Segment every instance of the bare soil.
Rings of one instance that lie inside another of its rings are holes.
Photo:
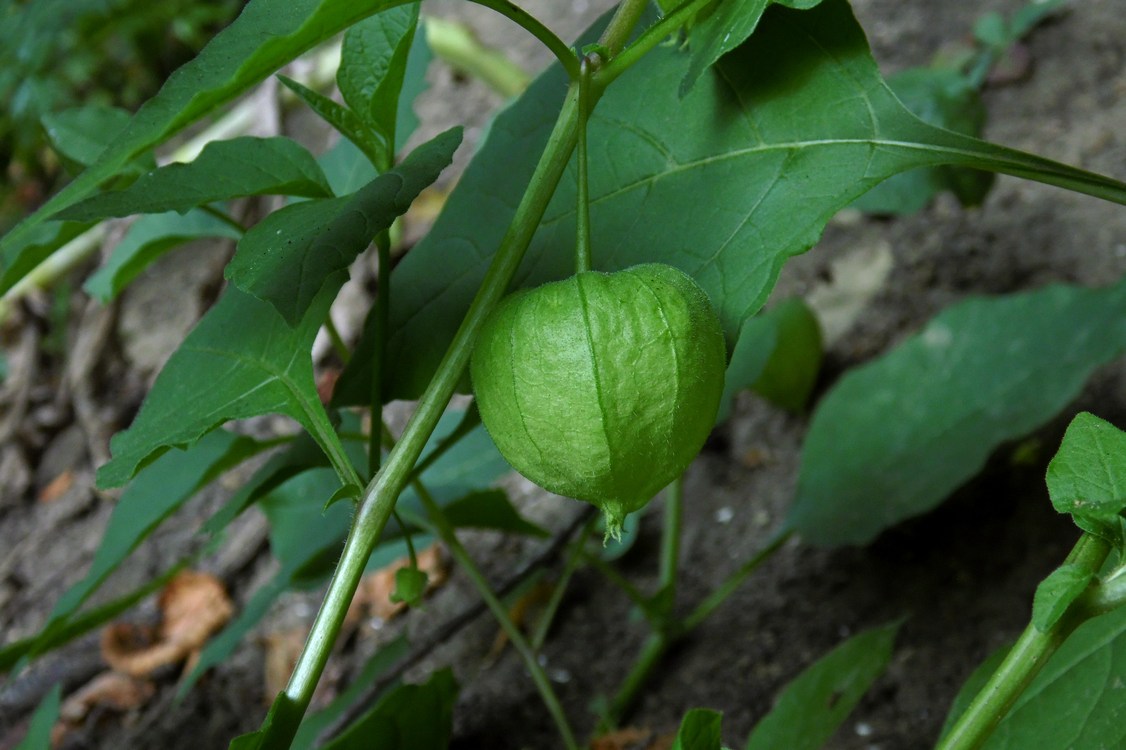
[[[1067,554],[1076,530],[1050,509],[1043,472],[1071,414],[1081,408],[1126,425],[1126,373],[1119,362],[1100,371],[1070,410],[1035,435],[1043,447],[1033,463],[1011,461],[1013,446],[1001,447],[984,471],[935,512],[890,530],[869,547],[824,550],[791,541],[662,663],[629,721],[636,726],[671,732],[686,709],[700,706],[723,710],[725,742],[738,748],[788,680],[850,634],[906,616],[891,665],[828,746],[834,750],[906,750],[930,747],[963,680],[985,656],[1011,640],[1027,623],[1034,586]],[[74,295],[69,338],[62,350],[49,348],[46,301],[31,299],[21,312],[23,326],[4,335],[11,368],[0,424],[0,631],[5,642],[34,633],[66,586],[84,574],[114,501],[92,490],[92,468],[106,457],[106,437],[129,420],[160,362],[215,295],[227,247],[194,247],[164,259],[111,310]],[[823,393],[843,371],[888,349],[946,306],[969,295],[1007,293],[1060,280],[1100,286],[1126,272],[1126,211],[1094,199],[1002,176],[983,207],[967,211],[946,197],[913,217],[886,221],[845,213],[831,224],[817,248],[788,265],[776,295],[815,294],[846,272],[875,279],[875,292],[859,301],[856,317],[833,336],[818,392]],[[1089,0],[1036,30],[1026,42],[1027,71],[985,92],[991,140],[1118,177],[1126,176],[1126,20],[1119,0]],[[689,472],[679,611],[685,612],[769,538],[791,501],[806,418],[791,416],[747,395]],[[67,748],[224,748],[232,735],[257,728],[270,699],[263,677],[268,637],[308,624],[318,600],[315,592],[285,596],[254,637],[178,703],[173,698],[176,674],[160,675],[155,699],[129,712],[96,711],[64,741]],[[498,628],[481,615],[425,656],[407,679],[450,664],[463,685],[455,717],[455,747],[509,749],[559,747],[550,719],[515,653],[489,654]],[[646,631],[623,595],[592,570],[578,571],[543,654],[561,699],[581,735],[593,728],[592,698],[613,689],[628,669]],[[1013,12],[1021,0],[969,2],[857,0],[855,8],[885,73],[928,62],[937,51],[965,37],[977,17],[988,11]],[[72,690],[102,669],[96,637],[87,637],[0,683],[0,749],[12,746],[39,698],[58,680]],[[329,671],[327,697],[374,648],[402,626],[417,643],[476,600],[463,576],[455,574],[424,608],[395,626],[364,625]],[[198,523],[237,485],[237,478],[205,493],[137,552],[109,585],[109,594],[133,588],[184,552]],[[418,106],[429,132],[465,122],[473,142],[499,98],[436,63],[433,89]],[[262,516],[251,512],[240,520],[224,550],[204,565],[224,579],[239,605],[271,574]],[[442,0],[426,10],[467,18],[487,43],[502,46],[531,70],[547,63],[534,41],[480,9]],[[466,540],[494,580],[504,581],[540,550],[538,544],[473,533]],[[618,565],[641,588],[654,586],[661,513],[656,509],[643,517],[639,543]],[[592,20],[606,3],[535,1],[526,6],[567,39]],[[558,531],[568,525],[580,506],[539,494],[521,480],[508,483],[530,517]],[[71,485],[47,503],[41,500],[47,485],[69,471]],[[151,602],[131,619],[153,618]]]

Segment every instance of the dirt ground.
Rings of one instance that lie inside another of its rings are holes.
[[[1024,628],[1036,583],[1064,558],[1077,533],[1050,508],[1043,480],[1044,467],[1074,410],[1087,409],[1126,425],[1126,372],[1119,362],[1099,371],[1071,409],[1037,434],[1044,448],[1033,465],[1011,461],[1012,446],[1000,448],[985,470],[939,509],[887,532],[867,548],[822,550],[791,541],[665,660],[647,687],[630,724],[671,731],[685,710],[701,706],[723,711],[725,742],[738,748],[788,680],[850,634],[906,616],[891,665],[828,746],[834,750],[907,750],[931,747],[953,696],[974,666]],[[160,360],[215,296],[227,247],[171,255],[110,311],[76,297],[69,359],[32,354],[45,346],[45,303],[32,300],[23,314],[27,324],[4,339],[24,392],[5,391],[0,446],[0,629],[4,642],[35,632],[64,588],[84,573],[113,502],[91,490],[92,467],[105,458],[105,438],[135,409]],[[817,248],[787,266],[776,295],[817,295],[852,274],[873,284],[850,320],[837,319],[819,389],[823,393],[842,372],[895,344],[948,304],[973,294],[1010,292],[1059,281],[1104,285],[1126,273],[1126,210],[1094,199],[1003,176],[982,208],[967,211],[945,196],[914,217],[885,221],[846,213],[831,223]],[[1016,80],[987,89],[988,139],[1121,178],[1126,177],[1126,21],[1119,0],[1078,3],[1027,39],[1028,70]],[[789,416],[748,395],[687,476],[680,611],[687,612],[708,589],[763,545],[791,501],[806,418]],[[96,711],[65,741],[68,748],[224,748],[232,735],[257,728],[269,701],[263,677],[267,637],[309,623],[317,602],[316,593],[285,596],[254,637],[180,702],[173,701],[175,674],[164,675],[151,702],[124,714]],[[482,615],[427,654],[407,678],[450,664],[463,685],[455,717],[455,747],[510,750],[559,746],[548,715],[514,652],[488,657],[498,628]],[[646,632],[623,596],[592,570],[578,571],[544,653],[549,674],[580,735],[593,726],[589,702],[622,678]],[[857,0],[854,5],[885,73],[927,62],[940,48],[960,40],[984,11],[1012,12],[1022,1]],[[36,663],[31,671],[0,683],[0,749],[8,747],[38,700],[56,680],[73,689],[101,670],[96,637],[87,637]],[[271,574],[262,516],[252,512],[240,520],[224,550],[204,563],[229,585],[239,605]],[[461,121],[476,139],[497,97],[435,64],[435,88],[418,106],[429,133]],[[111,583],[110,592],[134,587],[185,551],[192,528],[232,490],[228,481],[196,501],[140,551]],[[537,46],[482,10],[443,0],[426,9],[467,18],[489,44],[510,43],[513,56],[532,69],[546,62]],[[464,577],[455,574],[419,614],[401,622],[416,643],[476,600]],[[504,580],[542,549],[537,544],[474,533],[466,541],[494,580]],[[660,517],[656,509],[643,518],[640,542],[619,564],[623,574],[643,588],[654,584]],[[526,7],[568,39],[606,4],[535,0]],[[520,480],[509,484],[530,517],[558,531],[568,525],[580,505],[540,495]],[[396,628],[365,626],[329,671],[328,682],[339,681]],[[50,502],[38,502],[48,484],[69,470],[72,481]],[[165,278],[190,291],[169,307]],[[133,619],[152,618],[153,606],[146,603]]]

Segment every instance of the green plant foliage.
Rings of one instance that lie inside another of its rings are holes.
[[[934,67],[926,67],[907,70],[889,77],[886,83],[910,111],[928,123],[970,136],[979,136],[985,123],[986,113],[977,86],[958,70]],[[860,197],[852,206],[870,213],[906,215],[922,210],[939,192],[951,191],[964,206],[978,206],[983,201],[994,181],[993,173],[951,166],[939,166],[912,170],[892,176]]]
[[[332,195],[329,185],[315,159],[303,146],[284,136],[265,138],[245,136],[209,143],[191,163],[173,164],[148,172],[123,190],[99,194],[61,211],[54,218],[78,221],[91,221],[142,213],[185,212],[194,207],[252,195],[277,194],[307,197],[326,197]]]
[[[700,708],[696,708],[688,710],[682,719],[673,745],[671,750],[721,750],[722,745],[721,730],[722,714],[716,711]]]
[[[89,229],[93,225],[88,223],[51,221],[38,224],[22,234],[19,243],[6,243],[0,240],[0,277],[0,294],[7,292],[21,279],[57,250]]]
[[[342,196],[354,193],[373,180],[378,174],[372,163],[349,138],[338,138],[337,143],[317,159],[335,195]]]
[[[146,268],[164,254],[190,240],[208,237],[240,238],[240,233],[228,223],[202,210],[194,209],[182,214],[174,211],[139,217],[129,228],[106,263],[84,283],[83,288],[87,293],[105,303],[111,301]]]
[[[456,528],[481,528],[545,538],[551,536],[545,529],[524,519],[509,500],[507,495],[503,490],[493,489],[473,492],[444,506],[445,515],[450,524]]]
[[[324,746],[324,750],[445,750],[452,730],[453,707],[458,693],[457,682],[448,668],[435,673],[422,685],[403,685],[388,694],[338,737]]]
[[[819,403],[806,437],[800,465],[796,500],[788,523],[807,540],[820,545],[864,544],[893,524],[933,508],[983,466],[990,453],[1003,442],[1029,434],[1064,408],[1096,368],[1120,355],[1126,346],[1126,283],[1099,290],[1060,285],[994,299],[972,299],[946,309],[918,333],[887,354],[846,374]]]
[[[272,305],[290,325],[297,325],[307,314],[309,309],[328,281],[347,268],[379,232],[389,228],[395,219],[406,211],[420,192],[435,181],[442,169],[448,166],[461,140],[461,127],[446,131],[417,149],[400,165],[382,174],[352,195],[323,201],[300,202],[274,212],[245,234],[224,275],[242,290]]]
[[[409,645],[405,635],[400,635],[392,641],[382,646],[370,657],[347,687],[343,690],[324,708],[307,716],[301,725],[290,746],[291,750],[313,750],[316,739],[362,696],[375,681],[408,653]]]
[[[1121,677],[1126,671],[1126,607],[1082,624],[1049,660],[992,735],[982,746],[983,750],[1025,750],[1031,748],[1119,748],[1126,739],[1126,724],[1122,720]],[[954,706],[969,704],[963,695],[973,696],[967,683]],[[954,724],[953,710],[947,728]]]
[[[90,568],[85,577],[65,592],[56,605],[37,639],[41,644],[49,644],[86,599],[125,558],[164,520],[220,472],[242,461],[258,449],[255,441],[220,430],[211,433],[188,450],[168,453],[152,463],[125,491],[115,508]],[[30,652],[36,653],[46,650],[36,645]]]
[[[98,486],[109,487],[123,485],[144,463],[171,447],[189,445],[226,421],[271,413],[290,415],[314,435],[327,454],[335,455],[334,447],[327,442],[326,433],[331,430],[316,393],[310,354],[312,341],[343,278],[337,277],[294,330],[271,306],[230,286],[164,366],[133,424],[111,440],[112,459],[97,471]]]
[[[91,104],[72,108],[45,115],[42,119],[43,128],[51,144],[62,157],[80,168],[94,163],[114,137],[128,125],[131,115],[128,111],[102,104]],[[155,168],[156,164],[151,155],[145,155],[137,160],[129,171],[139,173]]]
[[[732,345],[745,319],[760,308],[786,259],[811,247],[832,215],[886,177],[912,167],[949,163],[1007,172],[1126,203],[1125,184],[927,125],[908,112],[881,80],[862,33],[844,0],[827,0],[809,11],[771,8],[747,43],[727,55],[681,101],[675,89],[691,58],[672,47],[656,49],[628,71],[607,92],[590,120],[590,142],[599,145],[591,157],[590,187],[595,267],[607,271],[654,260],[671,264],[691,274],[710,295]],[[396,364],[389,370],[384,398],[417,398],[434,371],[484,274],[545,142],[564,90],[561,72],[553,68],[495,120],[488,139],[455,189],[431,232],[395,269],[388,359]],[[575,196],[573,170],[557,191],[517,276],[518,286],[535,286],[570,274],[570,257],[558,249],[573,245]],[[370,398],[371,334],[371,330],[337,386],[342,402],[363,403]]]
[[[405,603],[412,607],[416,607],[421,604],[424,595],[429,581],[427,573],[416,568],[404,567],[395,571],[395,588],[389,598],[392,603]]]
[[[228,750],[289,750],[292,739],[302,720],[303,709],[283,692],[277,695],[260,729],[254,732],[237,737],[230,742]]]
[[[796,9],[808,9],[817,5],[822,0],[725,0],[716,6],[713,11],[693,26],[689,39],[689,47],[692,55],[691,62],[679,85],[679,96],[684,97],[694,87],[703,73],[712,66],[724,55],[734,50],[747,40],[755,30],[767,8],[774,3]]]
[[[336,79],[341,94],[350,109],[357,114],[364,125],[376,133],[384,144],[384,157],[389,161],[394,156],[400,94],[403,88],[419,14],[419,3],[410,3],[375,15],[350,27],[344,36],[340,65]]]
[[[1052,504],[1057,511],[1075,516],[1107,520],[1117,516],[1126,508],[1126,434],[1108,422],[1086,412],[1081,412],[1071,422],[1065,434],[1059,451],[1049,464],[1046,479]]]
[[[1054,626],[1068,609],[1072,602],[1082,594],[1095,579],[1094,575],[1082,565],[1074,564],[1064,564],[1055,570],[1038,585],[1033,599],[1032,623],[1040,630],[1046,632]]]
[[[777,341],[761,373],[753,382],[752,389],[761,396],[784,409],[797,413],[804,410],[817,379],[823,356],[821,328],[815,313],[799,298],[790,298],[770,309],[764,316],[775,324]]]
[[[725,373],[725,386],[716,420],[717,424],[723,422],[730,416],[733,403],[738,393],[749,388],[759,379],[778,344],[777,321],[766,314],[759,314],[746,320],[741,329]]]
[[[359,148],[371,164],[384,164],[385,145],[364,124],[357,114],[338,102],[283,75],[278,75],[279,81],[297,95],[315,113]]]
[[[771,712],[758,723],[748,739],[746,750],[773,750],[780,747],[789,750],[816,750],[824,745],[849,715],[874,681],[887,668],[900,623],[896,622],[858,634],[836,648],[804,671],[784,689]]]
[[[51,737],[51,730],[60,716],[62,685],[57,683],[41,701],[31,718],[27,732],[24,738],[13,750],[51,750],[52,746]]]
[[[91,195],[101,183],[120,172],[132,160],[239,95],[300,54],[374,12],[401,4],[398,0],[251,0],[234,22],[214,37],[197,57],[177,70],[154,97],[146,102],[127,127],[93,165],[0,240],[0,256],[4,262],[4,277],[9,275],[11,265],[22,263],[28,236],[49,217]]]

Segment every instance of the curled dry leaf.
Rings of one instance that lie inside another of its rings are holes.
[[[102,653],[107,662],[117,671],[134,676],[147,676],[160,667],[187,659],[193,660],[208,638],[228,621],[233,613],[233,607],[222,583],[212,575],[185,570],[175,577],[162,592],[158,602],[163,619],[158,629],[122,623],[113,624],[104,630],[102,636]]]
[[[93,708],[103,708],[119,712],[123,712],[138,708],[151,699],[155,692],[155,688],[152,682],[113,671],[106,671],[97,676],[66,699],[61,707],[60,714],[61,721],[73,724],[80,723]]]
[[[668,750],[675,740],[675,735],[658,735],[653,730],[634,727],[625,727],[600,736],[592,740],[590,746],[591,750]]]

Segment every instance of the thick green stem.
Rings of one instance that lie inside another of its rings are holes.
[[[594,82],[597,89],[603,89],[651,50],[687,23],[712,0],[687,0],[641,34],[633,43],[612,56],[611,60],[596,73]]]
[[[580,65],[578,104],[579,111],[577,169],[577,200],[576,213],[577,229],[576,252],[576,274],[592,270],[592,260],[588,176],[587,126],[591,106],[589,90],[592,65],[589,56],[584,56]]]
[[[608,52],[610,57],[617,55],[625,45],[646,8],[650,0],[622,0],[617,11],[604,31],[599,41],[600,45]]]
[[[340,560],[329,584],[325,598],[286,689],[286,694],[302,712],[307,708],[369,556],[381,534],[393,507],[456,387],[466,366],[478,333],[485,319],[504,294],[527,248],[575,146],[577,118],[577,86],[572,86],[537,168],[469,310],[398,443],[364,491]]]
[[[951,730],[936,746],[936,750],[973,750],[982,746],[1050,657],[1074,630],[1092,614],[1085,606],[1074,606],[1048,630],[1042,631],[1030,623],[1003,661]],[[1098,572],[1109,553],[1109,545],[1105,541],[1085,533],[1079,540],[1064,564],[1077,564],[1094,574]]]
[[[567,749],[575,750],[579,748],[570,725],[547,676],[537,659],[535,652],[508,614],[504,606],[493,592],[488,582],[457,537],[455,530],[438,504],[422,484],[416,480],[413,485],[438,536],[447,547],[456,561],[469,578],[522,659],[555,723]]]

